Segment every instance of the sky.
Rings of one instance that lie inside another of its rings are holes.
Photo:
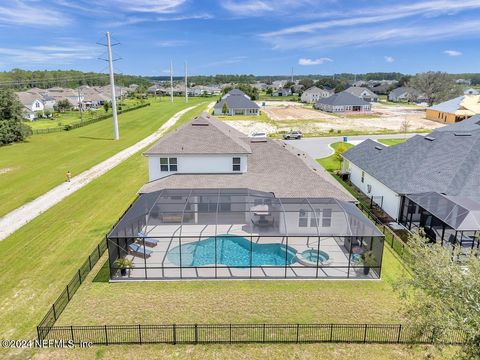
[[[412,74],[430,70],[454,73],[480,72],[480,0],[242,0],[15,0],[2,0],[0,4],[0,70],[21,69],[75,69],[84,71],[107,72],[108,66],[106,61],[105,32],[110,31],[113,43],[119,43],[113,48],[115,72],[152,76],[167,75],[172,60],[175,75],[183,74],[185,60],[191,75],[231,74],[286,75],[293,69],[294,74],[317,74],[381,72],[399,72]]]

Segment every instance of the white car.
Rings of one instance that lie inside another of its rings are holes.
[[[268,135],[264,132],[256,132],[252,133],[250,137],[255,138],[266,138],[267,136]]]

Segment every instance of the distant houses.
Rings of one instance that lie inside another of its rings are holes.
[[[332,90],[328,90],[319,88],[315,86],[312,87],[304,91],[301,96],[301,101],[305,103],[313,104],[317,102],[318,100],[332,96],[335,92]]]
[[[409,87],[398,87],[390,92],[388,95],[388,100],[394,102],[402,102],[400,101],[409,102],[422,102],[426,101],[426,98],[417,90],[413,88]]]
[[[463,95],[429,107],[426,111],[426,117],[427,119],[443,123],[455,123],[475,115],[480,114],[480,95]]]
[[[290,88],[280,88],[277,90],[272,92],[272,96],[274,96],[283,97],[292,95],[292,92]]]
[[[27,92],[16,93],[19,99],[23,106],[23,110],[24,118],[32,121],[35,119],[37,112],[43,112],[45,108],[44,103],[43,105],[42,97],[35,93]]]
[[[336,113],[343,112],[367,112],[371,110],[371,104],[359,97],[355,96],[348,92],[344,91],[333,95],[329,97],[320,99],[314,104],[314,108],[320,110],[328,112]]]
[[[260,108],[256,103],[251,100],[249,96],[242,91],[238,89],[233,89],[223,96],[219,102],[214,106],[214,115],[227,115],[231,116],[236,115],[251,115],[258,116]]]
[[[345,92],[350,93],[350,94],[362,99],[367,102],[378,102],[378,95],[377,95],[369,89],[365,87],[357,86],[353,86],[346,89]]]

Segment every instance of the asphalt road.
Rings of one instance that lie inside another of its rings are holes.
[[[333,150],[329,146],[330,144],[343,141],[343,136],[335,136],[333,137],[322,137],[306,138],[299,140],[285,140],[285,142],[305,152],[315,159],[326,157],[332,154]],[[378,139],[401,138],[406,136],[402,134],[386,134],[384,135],[368,135],[348,136],[348,142],[352,142],[355,144],[369,138],[374,140]],[[406,135],[408,138],[413,136],[417,134],[410,133]]]

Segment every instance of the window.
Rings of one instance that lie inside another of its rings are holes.
[[[233,167],[232,170],[235,171],[240,171],[241,167],[241,158],[239,157],[233,157],[232,162]]]
[[[322,215],[323,213],[322,220],[322,227],[329,227],[331,226],[332,210],[330,209],[324,209]]]
[[[361,173],[361,182],[364,183],[365,176],[365,172],[363,170]]]
[[[315,209],[315,213],[312,213],[312,216],[310,220],[310,226],[313,227],[317,227],[319,225],[319,221],[321,214],[321,210],[319,209]]]
[[[160,170],[163,172],[168,172],[168,171],[172,172],[176,172],[178,169],[177,162],[177,158],[160,158]]]
[[[299,219],[298,226],[301,227],[307,227],[308,225],[308,215],[306,211],[302,209],[299,212]]]

